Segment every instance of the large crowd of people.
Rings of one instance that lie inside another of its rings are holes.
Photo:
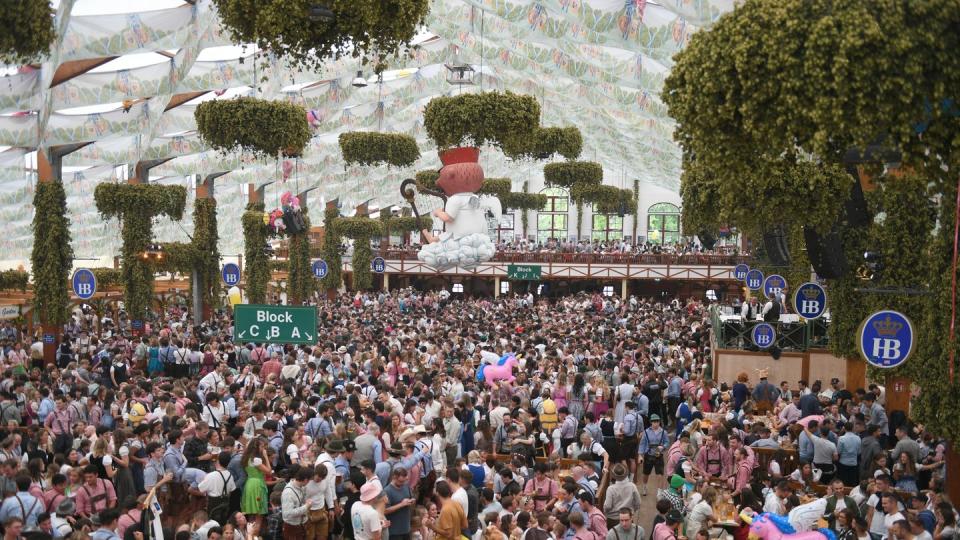
[[[795,532],[829,528],[841,539],[955,540],[957,511],[945,493],[944,442],[885,407],[882,386],[848,389],[839,381],[768,381],[766,373],[740,374],[736,381],[715,381],[712,373],[708,306],[696,299],[663,301],[584,294],[550,299],[518,296],[488,299],[409,290],[341,295],[318,305],[320,341],[308,346],[235,340],[227,311],[201,322],[176,307],[147,322],[137,336],[125,316],[113,322],[79,309],[66,328],[53,365],[44,365],[42,345],[8,322],[1,329],[4,377],[0,387],[0,518],[6,538],[238,539],[479,540],[605,540],[746,538],[752,515],[767,511]],[[495,379],[477,373],[513,359],[518,363],[513,376]]]

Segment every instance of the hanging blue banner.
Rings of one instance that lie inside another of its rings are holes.
[[[858,343],[861,353],[868,363],[880,368],[890,368],[898,366],[905,362],[912,354],[915,344],[915,338],[914,329],[910,320],[900,312],[889,310],[883,310],[872,314],[865,319],[860,327]]]
[[[818,318],[823,315],[826,309],[827,296],[825,290],[819,283],[807,282],[798,287],[793,297],[795,311],[800,317],[810,320]]]
[[[238,265],[233,263],[226,263],[222,269],[222,279],[227,286],[233,286],[239,283],[240,279],[240,269]]]
[[[73,291],[77,297],[84,300],[92,298],[96,292],[97,286],[96,278],[94,274],[91,270],[84,268],[80,268],[75,271],[72,277],[72,287]]]
[[[317,278],[321,279],[326,276],[328,271],[328,267],[327,263],[323,260],[317,260],[312,263],[312,269],[313,275]]]
[[[745,282],[747,287],[751,290],[760,290],[763,285],[764,281],[764,277],[763,272],[757,269],[751,269],[746,275]]]
[[[773,326],[767,323],[758,323],[751,331],[751,340],[756,347],[763,349],[768,348],[774,344],[776,339],[776,332]]]
[[[774,274],[769,276],[764,280],[763,289],[765,296],[770,299],[780,295],[781,292],[786,289],[787,285],[785,278],[776,274]]]

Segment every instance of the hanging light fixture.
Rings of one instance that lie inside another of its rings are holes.
[[[362,70],[358,70],[356,76],[352,82],[352,86],[359,88],[363,88],[369,85],[368,84],[367,80],[363,77]]]
[[[447,82],[452,85],[473,85],[475,71],[472,66],[461,61],[458,46],[455,50],[455,54],[452,62],[444,65],[447,70]]]
[[[164,249],[162,244],[156,243],[150,243],[146,248],[140,255],[142,259],[147,260],[162,260],[164,256]]]

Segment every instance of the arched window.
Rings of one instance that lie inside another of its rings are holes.
[[[649,207],[647,218],[648,223],[647,232],[648,242],[659,245],[676,243],[680,241],[680,208],[673,204],[664,202],[655,204]]]
[[[510,213],[505,213],[501,215],[500,220],[497,225],[496,234],[498,242],[514,242],[515,228],[514,214]]]
[[[565,240],[568,233],[568,212],[569,202],[567,190],[559,188],[546,188],[540,192],[547,195],[547,202],[539,213],[537,220],[537,231],[538,241],[545,242],[551,239]]]
[[[592,216],[592,229],[591,238],[594,240],[604,241],[611,240],[620,240],[623,236],[623,216],[616,214],[610,214],[598,213],[595,207]]]

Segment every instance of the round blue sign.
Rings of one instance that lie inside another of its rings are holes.
[[[372,270],[376,273],[383,273],[385,270],[385,260],[381,257],[375,257],[371,263]]]
[[[72,277],[72,287],[73,291],[78,298],[85,300],[93,297],[97,288],[96,278],[94,274],[91,270],[84,268],[76,270]]]
[[[740,281],[744,281],[750,269],[747,264],[739,264],[734,267],[733,273],[734,279]]]
[[[766,297],[772,299],[775,297],[780,295],[787,286],[787,282],[782,276],[775,274],[766,277],[763,283],[763,290]]]
[[[796,313],[802,318],[811,320],[821,317],[826,309],[826,294],[825,290],[820,284],[812,282],[808,282],[803,284],[795,291],[793,300]]]
[[[909,358],[913,351],[915,343],[914,329],[910,320],[904,314],[890,310],[883,310],[872,314],[863,321],[859,330],[859,338],[858,343],[861,353],[868,363],[879,368],[891,368],[902,364]]]
[[[222,269],[222,279],[227,286],[233,286],[239,283],[240,279],[240,269],[238,265],[233,263],[226,263]]]
[[[317,278],[323,278],[327,275],[328,269],[327,263],[322,260],[317,260],[312,263],[312,269],[313,275]]]
[[[774,344],[776,339],[776,332],[773,326],[767,323],[758,323],[751,331],[751,340],[756,347],[763,349],[768,348]]]
[[[757,269],[753,269],[748,271],[745,278],[745,282],[747,287],[751,290],[759,290],[763,285],[764,281],[764,277],[763,272]]]

